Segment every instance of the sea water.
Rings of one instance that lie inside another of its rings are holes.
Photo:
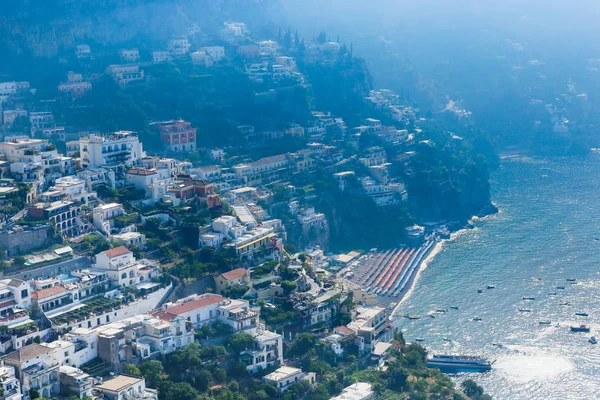
[[[442,248],[421,275],[408,299],[400,307],[398,315],[408,313],[422,315],[420,320],[412,321],[399,317],[395,324],[404,330],[407,341],[423,338],[428,351],[455,354],[479,355],[496,360],[493,371],[482,374],[462,374],[456,377],[457,381],[469,378],[476,380],[496,399],[600,399],[600,346],[587,342],[592,335],[600,336],[600,154],[593,152],[590,156],[575,158],[514,158],[504,160],[492,177],[492,199],[500,210],[498,214],[473,221],[474,229],[460,232],[444,243]],[[593,330],[589,333],[570,333],[570,325],[588,324]],[[447,312],[431,318],[426,315],[438,309],[449,308]],[[575,312],[589,312],[589,317],[576,317]],[[551,320],[551,325],[539,325],[541,320]],[[534,296],[536,300],[522,300],[523,296]],[[577,284],[571,284],[566,278],[576,278]],[[473,321],[473,317],[481,317],[482,321]],[[518,312],[527,308],[532,312]],[[487,290],[487,284],[496,286]]]

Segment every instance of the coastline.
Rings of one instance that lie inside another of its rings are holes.
[[[468,221],[467,226],[452,232],[449,238],[441,239],[436,239],[436,243],[429,250],[417,267],[407,286],[407,290],[401,294],[400,298],[390,316],[391,321],[397,319],[400,308],[411,296],[422,273],[426,270],[428,266],[442,250],[446,243],[454,240],[461,235],[473,229],[472,224],[475,221],[482,220],[501,212],[495,204],[491,203],[487,208],[493,212],[481,213],[472,216]]]

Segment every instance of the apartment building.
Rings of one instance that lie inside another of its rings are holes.
[[[128,131],[121,131],[103,136],[92,134],[87,137],[80,138],[80,151],[82,168],[112,167],[121,165],[130,166],[140,163],[146,155],[136,133]]]

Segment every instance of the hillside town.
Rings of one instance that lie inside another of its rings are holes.
[[[391,90],[372,91],[362,100],[374,115],[355,127],[328,111],[311,111],[309,123],[290,121],[284,129],[264,131],[247,124],[234,127],[243,142],[237,147],[206,147],[198,136],[198,127],[174,114],[170,120],[148,121],[146,129],[160,139],[159,151],[148,151],[144,134],[126,130],[103,132],[66,125],[47,102],[33,101],[36,90],[27,82],[0,82],[2,137],[0,144],[0,243],[3,277],[0,281],[0,389],[8,400],[47,398],[170,399],[176,392],[159,396],[160,378],[148,379],[147,367],[156,359],[164,363],[193,351],[226,348],[229,354],[201,355],[204,364],[210,364],[207,386],[218,389],[226,380],[220,376],[225,373],[239,376],[275,389],[270,398],[284,398],[285,392],[304,394],[324,386],[324,372],[314,366],[326,360],[332,365],[354,365],[388,372],[405,346],[390,317],[424,256],[441,232],[415,225],[399,226],[405,242],[392,250],[357,250],[332,244],[340,230],[333,211],[321,200],[326,195],[367,202],[384,215],[391,209],[409,207],[406,177],[412,174],[410,163],[417,141],[418,110],[403,104]],[[71,71],[57,87],[54,101],[76,110],[101,78],[110,77],[123,90],[154,78],[144,72],[151,66],[186,61],[209,72],[234,59],[242,63],[246,77],[264,90],[254,94],[265,102],[291,87],[309,85],[287,48],[294,47],[326,63],[347,49],[337,41],[323,40],[306,43],[288,31],[276,38],[257,40],[243,22],[225,23],[215,42],[198,47],[186,36],[173,38],[157,49],[121,48],[113,57],[121,61],[93,73]],[[375,387],[366,381],[342,379],[332,399],[373,399]],[[72,65],[92,64],[96,56],[94,47],[81,42],[72,49]],[[195,390],[201,390],[198,373],[184,372],[196,382]],[[272,153],[273,146],[285,151]]]

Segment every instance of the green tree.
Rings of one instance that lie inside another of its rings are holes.
[[[26,260],[23,256],[17,256],[13,258],[13,264],[15,264],[17,266],[22,266],[25,264]]]
[[[238,333],[231,336],[228,341],[227,346],[229,350],[235,354],[238,354],[246,350],[252,349],[254,346],[256,341],[253,336],[247,333],[243,332],[242,333]]]
[[[286,296],[290,294],[291,292],[297,288],[297,284],[295,282],[291,282],[287,280],[285,280],[281,282],[281,286]]]
[[[296,336],[289,349],[287,356],[290,357],[300,357],[306,354],[310,351],[315,348],[316,342],[315,336],[307,332],[303,332]]]
[[[160,361],[156,360],[150,360],[140,363],[139,369],[142,375],[145,379],[148,386],[152,388],[156,388],[163,377],[165,372],[163,365]]]
[[[397,363],[396,363],[389,367],[387,373],[386,372],[387,378],[388,388],[393,391],[400,392],[405,391],[407,387],[407,381],[410,374],[409,371],[404,368]]]
[[[476,382],[470,379],[467,379],[461,383],[461,387],[463,392],[464,393],[469,397],[477,400],[481,398],[483,396],[484,392],[483,388],[479,386]]]
[[[197,400],[198,393],[188,382],[184,382],[172,383],[169,385],[164,385],[164,389],[161,391],[163,392],[161,397],[165,400]],[[163,385],[160,386],[163,388]]]
[[[128,364],[124,370],[124,374],[140,377],[143,375],[139,367],[133,364]]]
[[[226,381],[227,377],[227,373],[225,369],[221,368],[216,368],[212,375],[213,375],[214,380],[219,383],[222,383]]]
[[[195,387],[201,392],[205,392],[208,388],[212,380],[212,376],[208,370],[204,369],[200,371],[199,371],[196,377],[195,378]]]
[[[321,384],[322,385],[319,385],[314,389],[310,392],[307,398],[309,400],[329,400],[331,397],[328,390],[326,386]]]

